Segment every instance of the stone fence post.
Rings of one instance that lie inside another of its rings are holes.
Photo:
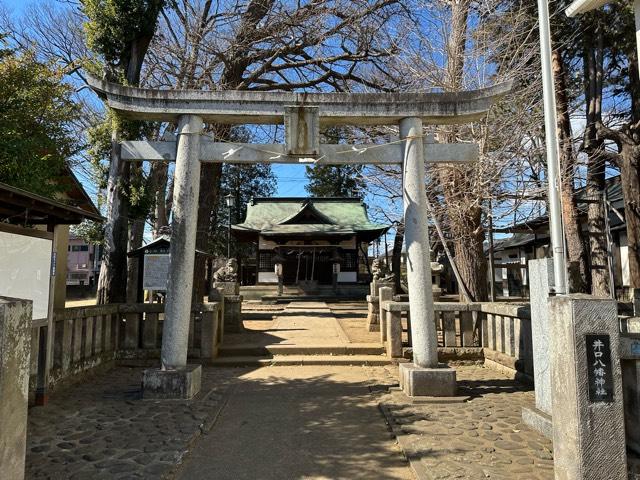
[[[393,298],[394,289],[391,287],[383,287],[379,289],[379,294],[378,298],[379,302],[378,310],[380,327],[380,338],[383,346],[387,339],[387,312],[384,311],[383,307],[384,303],[392,300]]]
[[[203,361],[211,361],[217,357],[219,348],[221,342],[220,333],[221,329],[219,323],[221,319],[219,312],[222,307],[222,303],[216,303],[214,304],[205,304],[203,307],[201,322],[201,357]]]
[[[534,373],[535,395],[535,408],[523,407],[522,416],[525,423],[550,439],[553,435],[551,411],[552,407],[552,397],[550,357],[550,329],[549,300],[554,281],[553,259],[549,258],[530,260],[528,264],[530,284],[531,323]]]
[[[0,455],[1,477],[14,480],[20,480],[24,478],[26,446],[28,397],[32,311],[32,301],[0,297]]]
[[[395,285],[391,282],[385,282],[375,279],[370,284],[370,294],[366,297],[368,304],[367,329],[371,332],[375,332],[380,331],[380,305],[379,301],[380,289],[385,288],[391,288],[393,293]]]
[[[551,367],[554,465],[556,480],[627,480],[627,471],[622,378],[619,354],[619,325],[615,300],[597,298],[586,295],[567,295],[550,298],[551,338]]]
[[[218,282],[214,283],[212,291],[209,296],[210,301],[224,301],[224,331],[230,333],[240,333],[244,331],[241,313],[241,308],[243,297],[240,293],[238,282]]]

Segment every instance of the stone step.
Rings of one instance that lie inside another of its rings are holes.
[[[304,300],[305,301],[322,301],[332,303],[332,302],[351,301],[364,301],[365,299],[366,292],[361,294],[359,293],[340,295],[333,294],[329,295],[323,295],[319,294],[315,295],[285,295],[281,296],[275,295],[263,295],[261,298],[261,302],[267,304],[284,304],[296,301]]]
[[[301,366],[316,365],[320,366],[324,365],[329,366],[379,366],[390,365],[399,362],[382,355],[277,355],[273,356],[252,356],[220,357],[206,364],[210,366],[231,367],[254,366]]]
[[[219,357],[257,356],[255,357],[281,355],[353,355],[382,355],[386,352],[382,345],[374,343],[363,343],[361,344],[337,345],[294,345],[278,344],[263,346],[252,344],[222,345],[219,351]]]

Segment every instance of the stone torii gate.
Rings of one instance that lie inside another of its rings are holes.
[[[114,110],[124,117],[139,120],[172,122],[178,125],[178,142],[122,142],[122,161],[175,161],[172,239],[160,369],[146,370],[143,381],[144,395],[165,398],[190,398],[200,390],[200,366],[187,365],[187,355],[201,162],[254,163],[381,164],[398,164],[403,166],[403,193],[409,298],[412,323],[413,364],[401,365],[402,382],[408,394],[451,395],[455,390],[455,371],[438,365],[431,279],[425,184],[425,163],[450,163],[475,161],[478,157],[477,145],[468,144],[439,144],[423,137],[423,125],[461,124],[481,119],[492,105],[512,89],[511,81],[481,90],[456,93],[310,93],[231,91],[154,90],[123,86],[89,77],[89,85]],[[204,122],[223,124],[285,124],[285,144],[245,144],[202,140]],[[319,143],[320,127],[332,125],[399,125],[401,141],[393,144],[335,145]]]

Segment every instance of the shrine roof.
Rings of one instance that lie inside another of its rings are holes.
[[[232,226],[232,230],[237,233],[248,232],[259,233],[265,235],[335,234],[341,235],[363,233],[384,233],[390,226],[371,222],[368,216],[366,205],[358,198],[312,198],[290,197],[288,198],[256,198],[248,205],[246,218],[244,222]]]

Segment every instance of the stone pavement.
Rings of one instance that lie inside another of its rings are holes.
[[[228,480],[257,479],[263,480],[302,479],[413,479],[408,466],[391,435],[377,406],[376,383],[387,374],[382,367],[303,366],[293,367],[262,367],[243,375],[211,430],[198,439],[192,452],[186,459],[177,476],[181,480],[204,479]]]
[[[479,366],[456,366],[459,383],[459,394],[472,396],[470,401],[462,403],[414,404],[400,392],[387,393],[381,400],[381,406],[398,437],[400,444],[411,462],[412,468],[419,479],[430,480],[440,479],[545,480],[554,478],[553,467],[552,442],[522,423],[521,410],[523,405],[535,405],[533,391],[491,369]],[[387,366],[390,379],[398,374]]]
[[[27,479],[201,479],[414,479],[553,479],[552,443],[521,423],[521,407],[534,404],[533,391],[491,369],[477,366],[456,366],[461,394],[472,397],[467,403],[418,404],[391,387],[397,385],[397,366],[325,366],[276,366],[256,368],[204,367],[202,393],[193,401],[143,401],[140,397],[141,368],[119,367],[54,394],[48,406],[32,408],[29,413]],[[375,338],[359,335],[358,328],[364,329],[366,318],[358,305],[292,305],[274,314],[275,319],[245,320],[249,332],[235,338],[241,345],[249,337],[264,345],[364,345]],[[631,461],[631,471],[640,472],[640,463]]]
[[[283,345],[339,345],[349,342],[328,305],[323,302],[290,302],[283,311],[273,311],[272,321],[244,321],[246,333],[234,334],[226,334],[224,339],[225,345],[233,345],[247,343],[266,345],[278,344]]]
[[[241,370],[219,369],[203,369],[202,392],[193,402],[179,401],[142,401],[140,387],[142,368],[118,367],[84,382],[55,393],[47,406],[33,408],[29,411],[26,479],[77,479],[157,479],[170,472],[182,458],[195,438],[210,426],[223,405],[225,393]]]
[[[211,363],[220,366],[317,365],[385,365],[392,362],[386,355],[378,334],[371,336],[366,330],[366,309],[361,316],[358,304],[328,304],[324,302],[291,302],[283,309],[267,314],[265,310],[257,311],[252,308],[243,309],[244,329],[242,333],[225,335],[225,340],[219,351],[220,356]],[[367,336],[354,334],[358,330],[365,332]]]
[[[347,336],[350,342],[355,343],[371,343],[380,342],[380,332],[370,332],[367,327],[368,304],[364,301],[360,302],[348,302],[332,303],[328,304],[333,314],[335,315],[340,326]]]

